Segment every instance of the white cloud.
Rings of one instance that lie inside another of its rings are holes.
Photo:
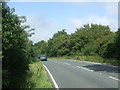
[[[71,23],[69,25],[74,27],[75,28],[79,28],[83,26],[85,24],[92,24],[90,23],[96,24],[109,25],[112,30],[112,31],[116,31],[118,26],[117,27],[117,22],[113,19],[108,18],[105,16],[91,15],[88,16],[83,18],[82,17],[80,18],[70,18],[68,21],[68,23]]]
[[[50,20],[48,20],[48,19],[45,15],[39,14],[37,14],[33,16],[26,16],[27,20],[28,19],[26,24],[32,26],[30,27],[35,28],[35,35],[33,35],[30,39],[35,43],[41,40],[45,40],[46,41],[56,32],[58,32],[55,30],[60,30],[64,28],[65,28],[68,33],[72,33],[77,29],[75,28],[79,28],[81,27],[85,24],[89,24],[93,23],[96,24],[109,25],[112,30],[115,31],[117,30],[118,25],[118,21],[115,19],[111,17],[117,17],[117,8],[116,4],[108,4],[110,3],[106,4],[104,8],[105,8],[106,11],[107,12],[102,15],[104,16],[99,16],[98,14],[94,14],[90,15],[77,18],[70,18],[67,20],[65,21],[67,21],[66,25],[61,25],[66,27],[60,27],[60,25],[58,26],[54,21]]]
[[[59,27],[55,22],[46,20],[47,17],[43,16],[44,15],[39,15],[30,17],[26,17],[28,18],[27,24],[31,26],[31,27],[36,29],[35,31],[35,35],[33,35],[30,39],[35,43],[41,40],[45,40],[46,41],[50,38],[51,38],[54,33],[58,31],[55,30],[60,30],[64,28],[65,28],[68,33],[71,34],[69,33],[74,33],[76,29],[76,28],[80,28],[81,27],[85,24],[92,24],[90,23],[96,24],[109,25],[112,31],[116,31],[118,27],[118,22],[116,20],[104,15],[105,16],[100,16],[96,14],[91,14],[93,15],[84,16],[86,17],[74,18],[69,18],[68,21],[66,20],[67,21],[66,25],[62,26],[64,27]]]
[[[43,40],[47,41],[51,36],[52,38],[52,34],[50,33],[46,33],[43,31],[44,32],[40,31],[42,32],[38,31],[35,31],[35,34],[31,37],[29,38],[35,43],[36,43],[42,40]]]
[[[35,43],[41,40],[45,40],[46,42],[52,35],[54,31],[55,33],[56,27],[57,29],[57,24],[54,22],[46,19],[48,18],[44,16],[41,14],[37,14],[39,15],[31,16],[26,16],[27,20],[27,22],[23,24],[28,25],[30,25],[31,28],[35,28],[35,29],[34,33],[36,34],[32,35],[33,36],[29,38]]]
[[[27,20],[28,21],[24,24],[27,24],[36,29],[37,30],[41,30],[39,31],[43,30],[47,29],[45,30],[50,29],[56,28],[57,25],[52,21],[48,21],[47,19],[48,18],[40,14],[37,15],[33,16],[26,16]]]

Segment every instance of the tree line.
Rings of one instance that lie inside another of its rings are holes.
[[[114,58],[118,60],[120,59],[120,29],[117,30],[117,32],[112,32],[108,26],[94,24],[88,25],[90,24],[87,24],[80,28],[76,29],[75,33],[69,34],[66,33],[65,29],[61,30],[54,34],[52,38],[50,38],[47,42],[43,40],[33,45],[33,42],[28,38],[34,33],[29,32],[35,29],[31,29],[29,25],[23,25],[24,22],[26,22],[26,18],[23,16],[18,16],[18,15],[14,13],[15,9],[8,6],[6,2],[0,2],[0,20],[2,24],[1,26],[0,24],[0,37],[2,40],[2,46],[1,43],[2,49],[2,50],[0,48],[0,55],[2,51],[2,56],[0,58],[2,58],[2,87],[5,88],[23,88],[28,86],[25,86],[29,84],[29,82],[27,82],[27,73],[29,70],[29,64],[34,60],[36,60],[36,57],[41,54],[45,54],[49,56],[49,57],[68,56],[97,56],[97,55],[102,57],[109,58]],[[2,12],[2,17],[1,15]]]
[[[54,34],[52,38],[50,38],[47,42],[43,40],[38,42],[34,44],[34,48],[37,53],[37,55],[41,54],[45,54],[49,56],[50,57],[68,56],[98,56],[106,58],[114,58],[118,60],[120,59],[120,30],[119,28],[116,32],[112,32],[109,26],[94,24],[85,24],[87,25],[83,25],[83,27],[79,28],[77,28],[75,32],[71,34],[67,34],[67,33],[64,29]]]
[[[35,53],[34,52],[33,48],[33,44],[31,40],[28,39],[29,35],[30,37],[32,33],[27,33],[30,31],[35,29],[31,29],[30,26],[21,24],[25,22],[26,22],[26,18],[23,16],[19,16],[13,12],[15,12],[15,9],[8,6],[6,2],[0,2],[0,8],[2,11],[2,17],[0,17],[0,18],[2,21],[2,87],[5,88],[22,88],[26,87],[27,83],[27,75],[26,77],[28,70],[29,72],[29,64],[33,62],[32,61],[34,58]],[[28,31],[25,30],[27,29]]]

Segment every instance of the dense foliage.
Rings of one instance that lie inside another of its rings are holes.
[[[2,61],[2,66],[3,72],[2,70],[3,78],[3,82],[2,87],[5,88],[20,88],[25,87],[26,83],[26,74],[28,70],[29,66],[28,66],[34,58],[34,53],[32,47],[32,41],[30,41],[27,37],[31,35],[29,34],[25,31],[25,29],[29,29],[29,26],[23,26],[22,23],[24,23],[26,21],[25,17],[20,17],[16,14],[14,14],[15,10],[15,9],[8,8],[10,7],[5,2],[1,2],[0,5],[2,5],[2,52],[3,50],[2,56],[3,54]]]
[[[52,57],[67,56],[98,56],[106,58],[112,58],[119,59],[120,51],[120,30],[119,30],[116,32],[112,32],[109,27],[109,26],[100,25],[94,24],[88,24],[78,29],[73,33],[71,34],[66,34],[68,33],[63,30],[59,31],[53,35],[54,36],[47,41],[49,42],[41,41],[39,42],[34,45],[38,50],[37,50],[41,55],[41,51],[45,50],[42,54],[47,54],[47,55]],[[45,42],[45,45],[42,45],[41,42]],[[37,45],[39,46],[36,46]],[[38,48],[39,47],[41,48]]]
[[[45,54],[51,57],[68,56],[98,56],[106,58],[114,58],[118,60],[120,60],[120,30],[119,28],[117,32],[112,32],[108,26],[93,24],[89,25],[89,24],[83,26],[83,27],[76,29],[75,33],[70,34],[66,34],[68,33],[64,29],[54,34],[52,38],[50,38],[47,42],[43,40],[33,45],[32,41],[31,41],[27,38],[33,34],[27,33],[34,29],[30,29],[30,26],[23,26],[22,22],[23,23],[27,21],[25,17],[21,17],[14,13],[16,9],[12,9],[4,2],[0,2],[0,9],[1,7],[0,16],[2,11],[2,18],[1,16],[0,18],[0,22],[2,19],[2,27],[0,24],[0,38],[2,38],[2,50],[0,48],[0,54],[2,52],[2,56],[3,57],[0,56],[0,58],[2,58],[2,70],[3,77],[2,87],[5,88],[19,88],[26,87],[26,85],[30,84],[26,81],[28,76],[26,76],[29,69],[29,65],[34,59],[36,55],[36,57],[40,54]],[[2,30],[2,36],[1,33],[1,28]],[[28,32],[26,30],[27,28]],[[1,43],[0,46],[1,48]]]
[[[48,48],[47,42],[46,42],[42,40],[43,41],[41,41],[38,43],[34,44],[34,47],[33,47],[36,54],[36,57],[40,55],[41,54],[47,54],[46,50],[47,52],[47,46]]]

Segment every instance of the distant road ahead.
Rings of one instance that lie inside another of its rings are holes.
[[[75,61],[71,60],[57,59],[48,59],[48,61],[43,61],[43,64],[48,68],[56,82],[59,88],[118,88],[118,80],[119,82],[118,75],[118,67],[111,66],[107,65],[100,64],[87,62]]]

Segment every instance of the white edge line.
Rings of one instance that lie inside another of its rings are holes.
[[[110,76],[109,77],[109,78],[120,81],[120,80],[114,77]]]
[[[45,65],[43,65],[49,74],[53,82],[56,89],[59,90],[59,88],[55,80],[52,75],[48,69]]]

